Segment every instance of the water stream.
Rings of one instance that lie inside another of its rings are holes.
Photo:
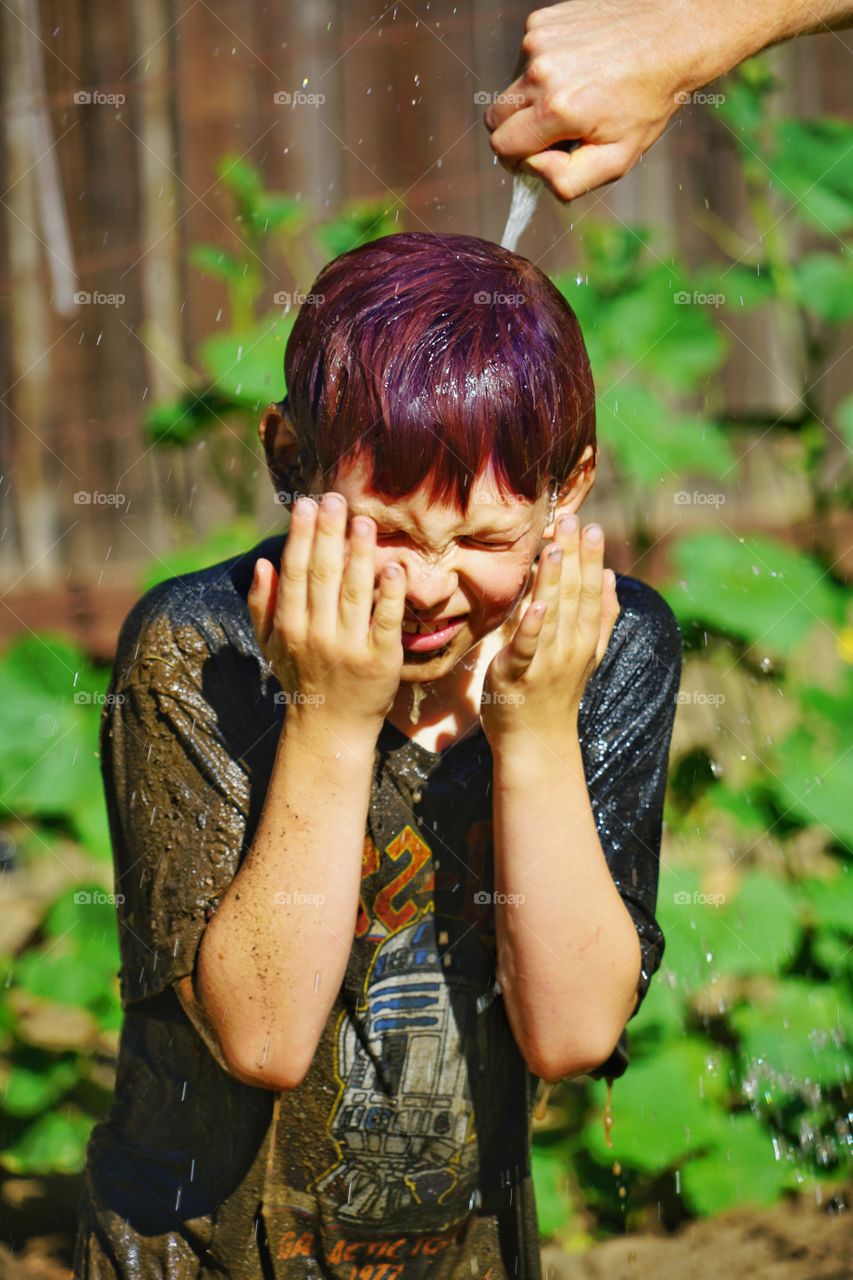
[[[503,248],[515,253],[519,241],[530,222],[537,206],[540,195],[544,185],[542,179],[530,172],[517,172],[513,179],[510,211],[500,243]]]

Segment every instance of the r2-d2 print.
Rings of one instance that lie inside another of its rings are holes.
[[[440,1229],[469,1212],[476,1204],[478,1153],[471,1075],[488,1067],[494,1004],[478,1013],[477,1002],[494,980],[491,958],[468,922],[444,917],[437,936],[435,914],[430,910],[380,944],[366,982],[366,1006],[343,1018],[337,1037],[338,1075],[346,1083],[331,1121],[331,1132],[341,1151],[341,1160],[316,1183],[316,1192],[337,1201],[336,1214],[341,1222],[411,1231],[415,1221],[422,1230]]]

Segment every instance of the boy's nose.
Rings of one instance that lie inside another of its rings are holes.
[[[441,616],[445,613],[444,606],[452,597],[458,584],[458,575],[451,569],[434,564],[429,564],[422,561],[416,562],[408,555],[402,554],[395,556],[403,566],[406,576],[406,594],[407,608],[417,615],[424,614],[428,616]]]

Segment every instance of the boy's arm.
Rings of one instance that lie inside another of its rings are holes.
[[[199,952],[197,988],[201,1013],[215,1033],[230,1069],[263,1088],[284,1089],[296,1087],[307,1072],[345,974],[355,932],[362,868],[362,858],[377,735],[370,729],[361,734],[338,725],[320,706],[294,704],[288,711],[258,827],[246,859],[206,929]]]
[[[495,890],[512,896],[496,903],[500,982],[510,1023],[531,1070],[547,1081],[599,1070],[611,1056],[628,1020],[636,1013],[663,952],[663,937],[654,918],[666,766],[680,672],[680,634],[669,607],[659,597],[646,617],[620,615],[598,678],[584,695],[585,710],[578,723],[567,726],[563,744],[531,743],[530,751],[495,757],[494,786]]]

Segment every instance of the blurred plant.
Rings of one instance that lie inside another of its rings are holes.
[[[200,342],[197,353],[199,369],[191,389],[172,402],[152,406],[144,425],[149,440],[158,446],[203,449],[214,477],[239,517],[252,517],[256,504],[260,458],[255,429],[264,406],[284,395],[283,358],[287,340],[306,289],[327,259],[399,228],[389,209],[396,202],[351,201],[338,216],[320,223],[301,201],[264,189],[259,171],[245,161],[228,155],[218,164],[219,179],[231,195],[235,248],[199,244],[189,252],[190,263],[226,285],[230,325]],[[278,252],[295,283],[284,291],[268,264]],[[244,549],[243,525],[224,530],[233,551]],[[207,563],[196,547],[196,566]],[[272,297],[264,304],[263,296],[272,284]]]

